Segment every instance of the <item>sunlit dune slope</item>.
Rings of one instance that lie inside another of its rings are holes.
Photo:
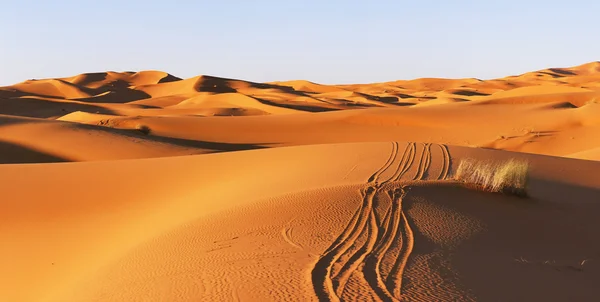
[[[79,113],[70,114],[60,118],[62,120],[105,127],[134,130],[142,125],[151,129],[149,137],[181,139],[192,141],[215,142],[230,144],[258,145],[268,147],[313,144],[374,141],[408,140],[474,147],[481,147],[559,156],[576,157],[578,153],[598,148],[600,144],[600,138],[597,134],[600,129],[600,104],[592,103],[577,108],[566,102],[522,104],[474,102],[456,102],[439,105],[361,110],[348,110],[315,114],[255,116],[238,117],[166,116],[116,116]],[[588,153],[585,159],[600,159]]]
[[[4,201],[1,205],[0,237],[6,245],[0,252],[3,270],[0,297],[9,301],[110,301],[269,300],[366,299],[407,298],[426,301],[491,299],[560,301],[569,297],[583,300],[593,294],[600,276],[598,234],[596,214],[600,206],[595,199],[600,183],[595,176],[599,163],[488,150],[405,143],[360,143],[308,146],[170,158],[69,164],[0,166]],[[530,161],[529,200],[468,190],[451,181],[438,181],[450,178],[461,157],[494,159],[521,158]],[[504,282],[502,288],[483,281],[480,275],[492,273]],[[579,265],[585,259],[593,259],[583,266]],[[442,261],[443,267],[432,264]]]

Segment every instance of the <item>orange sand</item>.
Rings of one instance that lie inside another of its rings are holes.
[[[461,79],[422,79],[358,85],[322,85],[306,81],[259,83],[205,76],[183,79],[158,71],[83,74],[69,78],[34,80],[0,88],[0,269],[0,301],[460,301],[595,301],[600,280],[600,134],[600,62],[569,68],[554,68],[495,80]],[[471,190],[451,179],[458,162],[465,157],[496,160],[516,158],[530,162],[527,191],[529,199]]]

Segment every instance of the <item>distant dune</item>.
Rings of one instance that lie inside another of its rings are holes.
[[[597,301],[600,281],[600,109],[600,61],[569,68],[552,68],[493,80],[429,78],[368,84],[325,85],[302,80],[260,83],[202,75],[185,80],[161,71],[87,73],[67,78],[31,80],[0,88],[0,292],[0,301],[576,301]],[[496,163],[517,159],[528,164],[526,198],[491,192],[454,180],[458,165],[466,158]]]

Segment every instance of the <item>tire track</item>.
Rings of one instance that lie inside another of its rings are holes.
[[[292,238],[292,228],[291,226],[292,222],[297,218],[294,218],[288,222],[286,226],[282,229],[281,233],[285,241],[292,246],[298,249],[303,249],[303,247],[299,244],[295,242]]]
[[[443,144],[439,144],[438,146],[439,146],[442,152],[443,158],[443,167],[441,172],[438,178],[438,180],[445,180],[447,177],[449,172],[450,164],[450,160],[451,160],[448,148],[447,146]]]
[[[332,245],[325,251],[325,254],[329,253],[331,250],[336,248],[349,237],[352,230],[356,224],[359,216],[362,210],[364,203],[363,201],[355,213],[353,215],[343,231],[342,232],[336,239]]]
[[[381,272],[381,263],[386,253],[391,246],[399,229],[401,218],[401,212],[400,203],[405,194],[403,189],[401,189],[401,195],[397,197],[397,192],[395,191],[393,195],[392,211],[391,218],[385,228],[385,232],[372,254],[367,257],[363,271],[366,280],[382,300],[393,301],[397,301],[386,285]]]
[[[318,297],[322,301],[340,301],[349,280],[355,272],[362,273],[376,297],[383,301],[398,301],[391,287],[398,284],[397,279],[401,279],[401,275],[410,251],[402,251],[395,261],[394,268],[390,275],[395,275],[396,279],[384,279],[380,270],[381,263],[395,240],[402,237],[402,219],[403,215],[401,204],[405,194],[403,189],[395,190],[391,198],[392,202],[383,220],[378,222],[373,205],[373,199],[377,193],[390,193],[371,186],[366,189],[358,220],[351,219],[347,228],[351,230],[345,240],[325,254],[319,259],[312,272],[313,285]],[[347,261],[340,263],[340,258],[353,246],[357,244],[357,239],[366,234],[367,239],[357,251],[353,253]],[[332,269],[335,264],[343,266],[336,275],[332,277]],[[400,239],[404,242],[408,241]]]
[[[413,230],[403,209],[402,203],[406,195],[405,186],[384,189],[385,184],[398,181],[410,170],[415,161],[417,150],[416,142],[407,144],[401,156],[399,156],[399,143],[393,143],[391,152],[384,165],[369,177],[366,189],[361,191],[362,202],[342,232],[318,260],[311,271],[314,290],[320,301],[339,301],[345,298],[356,301],[357,284],[365,284],[367,292],[361,287],[365,297],[370,296],[382,301],[401,301],[403,275],[414,246]],[[413,182],[426,180],[432,161],[431,144],[425,142],[422,148],[416,173],[412,178]],[[450,155],[445,145],[437,145],[442,151],[441,172],[435,176],[439,180],[447,178],[450,167]],[[383,215],[382,203],[377,194],[386,194],[391,201]],[[381,175],[393,166],[396,166],[393,175],[380,183]],[[389,272],[383,272],[384,262],[386,266],[391,265]],[[340,270],[334,273],[334,267]]]
[[[391,202],[390,201],[390,205],[386,210],[386,211],[382,220],[377,222],[379,226],[380,224],[378,240],[380,240],[384,236],[388,229],[384,226],[387,226],[389,222],[390,218],[390,215],[393,214],[392,209],[393,211],[393,206],[394,200],[392,196],[391,197],[387,191],[386,190],[387,195]]]
[[[414,245],[414,239],[412,230],[408,221],[405,214],[402,211],[402,227],[399,233],[401,237],[401,252],[396,263],[392,269],[386,281],[389,291],[393,293],[393,296],[399,300],[401,299],[401,293],[402,279],[403,273]]]
[[[354,245],[359,236],[366,224],[372,210],[372,203],[374,195],[377,191],[375,187],[371,186],[366,189],[366,193],[363,193],[363,204],[359,215],[355,225],[349,227],[352,229],[349,235],[345,240],[341,241],[339,245],[324,254],[316,263],[312,271],[312,278],[314,290],[319,298],[324,301],[340,301],[336,289],[333,285],[331,273],[333,266],[338,260],[350,247]]]
[[[397,156],[399,145],[397,142],[393,142],[392,145],[392,150],[389,157],[383,166],[370,177],[369,176],[368,182],[370,183],[375,182],[376,184],[381,174],[387,170],[392,164]]]
[[[398,167],[393,175],[388,180],[384,182],[384,184],[389,182],[396,181],[400,180],[403,175],[409,170],[413,163],[416,150],[416,143],[408,143],[406,148],[400,161]]]
[[[419,162],[419,166],[417,167],[417,171],[415,175],[412,180],[422,180],[429,167],[431,160],[431,156],[430,145],[432,145],[428,143],[424,143],[423,148]]]
[[[371,209],[368,226],[364,231],[368,232],[367,233],[367,240],[359,250],[345,263],[343,267],[333,281],[333,285],[336,290],[336,294],[341,297],[345,286],[351,275],[357,270],[359,266],[364,260],[367,255],[371,253],[375,244],[377,240],[379,226],[377,224],[375,218],[375,212]]]

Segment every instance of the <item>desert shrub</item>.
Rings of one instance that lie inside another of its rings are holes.
[[[501,192],[524,197],[527,196],[526,189],[527,176],[529,164],[525,161],[513,159],[503,162],[481,161],[468,158],[461,160],[455,173],[455,179],[459,180],[471,185],[475,185],[485,191],[492,192]]]
[[[151,131],[150,127],[149,127],[145,125],[137,125],[136,128],[137,130],[146,135],[150,134]]]

